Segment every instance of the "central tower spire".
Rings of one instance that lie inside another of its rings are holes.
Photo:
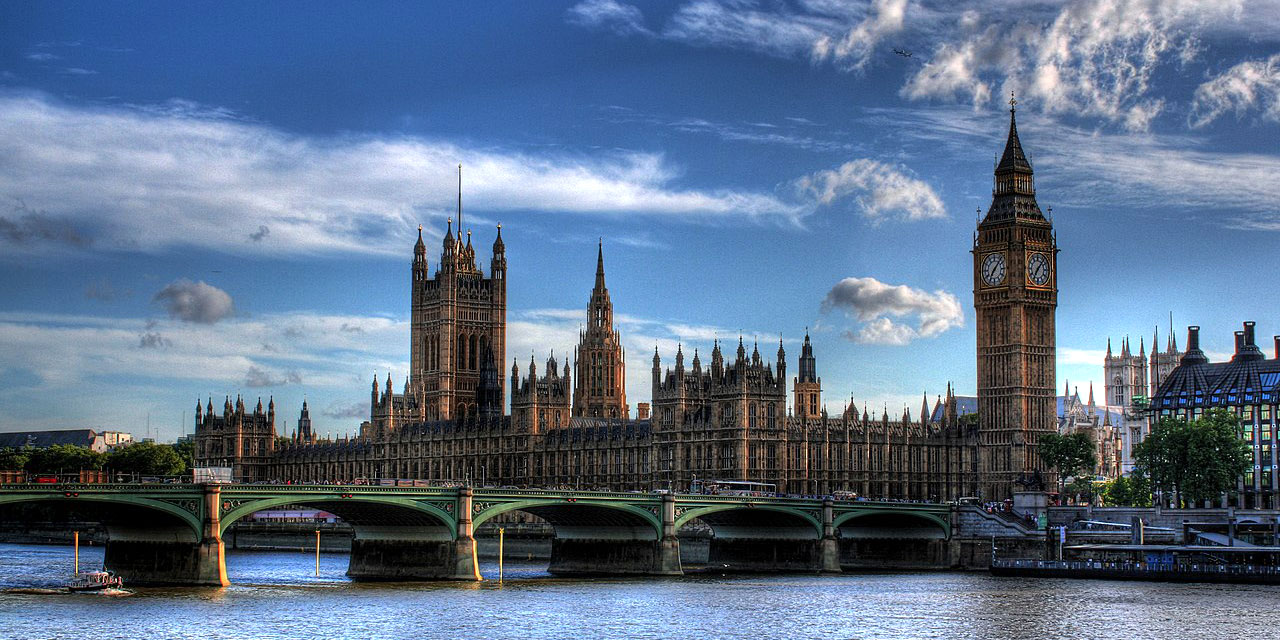
[[[613,308],[606,284],[601,240],[598,245],[595,282],[587,308],[587,325],[580,335],[580,343],[575,353],[576,375],[572,415],[584,417],[625,418],[630,414],[625,395],[625,352],[621,345],[620,334],[613,327]]]

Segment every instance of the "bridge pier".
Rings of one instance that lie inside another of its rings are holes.
[[[751,572],[807,572],[840,573],[840,549],[834,525],[834,502],[824,499],[821,510],[821,535],[810,521],[779,519],[771,521],[765,512],[754,510],[724,512],[703,517],[715,532],[709,546],[707,569],[714,571]]]
[[[355,535],[352,544],[347,576],[354,580],[369,581],[454,580],[480,580],[472,522],[472,490],[463,487],[459,492],[457,504],[458,522],[456,537],[443,527],[354,525]]]
[[[205,516],[202,522],[201,538],[197,540],[190,528],[182,525],[166,526],[141,526],[119,523],[107,523],[108,538],[104,553],[104,566],[124,579],[126,585],[179,585],[224,587],[229,585],[226,572],[224,547],[220,532],[220,486],[205,484],[203,500]]]
[[[598,526],[578,527],[567,525],[557,525],[548,572],[559,575],[683,575],[680,558],[680,549],[675,524],[675,497],[664,493],[660,507],[662,523],[660,536],[650,528],[623,526]]]

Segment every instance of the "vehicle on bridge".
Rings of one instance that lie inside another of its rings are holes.
[[[690,494],[760,497],[777,497],[777,488],[775,484],[770,483],[734,480],[708,480],[694,479],[691,484]]]

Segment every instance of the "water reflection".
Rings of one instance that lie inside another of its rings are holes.
[[[130,598],[0,594],[0,638],[290,638],[305,637],[522,638],[810,638],[1016,638],[1037,639],[1198,637],[1203,638],[1273,637],[1272,612],[1280,587],[1036,580],[992,577],[985,574],[917,573],[826,576],[738,576],[704,575],[670,578],[561,579],[547,575],[543,564],[507,563],[504,583],[351,583],[345,577],[346,555],[322,554],[320,576],[314,576],[314,557],[306,553],[229,553],[227,570],[234,584],[228,588],[141,588]],[[71,571],[71,549],[63,547],[0,545],[0,586],[58,586]],[[82,548],[82,566],[101,564],[101,548]],[[496,577],[496,563],[485,563],[484,574]]]

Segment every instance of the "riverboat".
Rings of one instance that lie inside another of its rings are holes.
[[[105,571],[77,572],[67,586],[67,590],[74,593],[79,592],[93,592],[111,589],[118,590],[122,588],[122,578]]]

